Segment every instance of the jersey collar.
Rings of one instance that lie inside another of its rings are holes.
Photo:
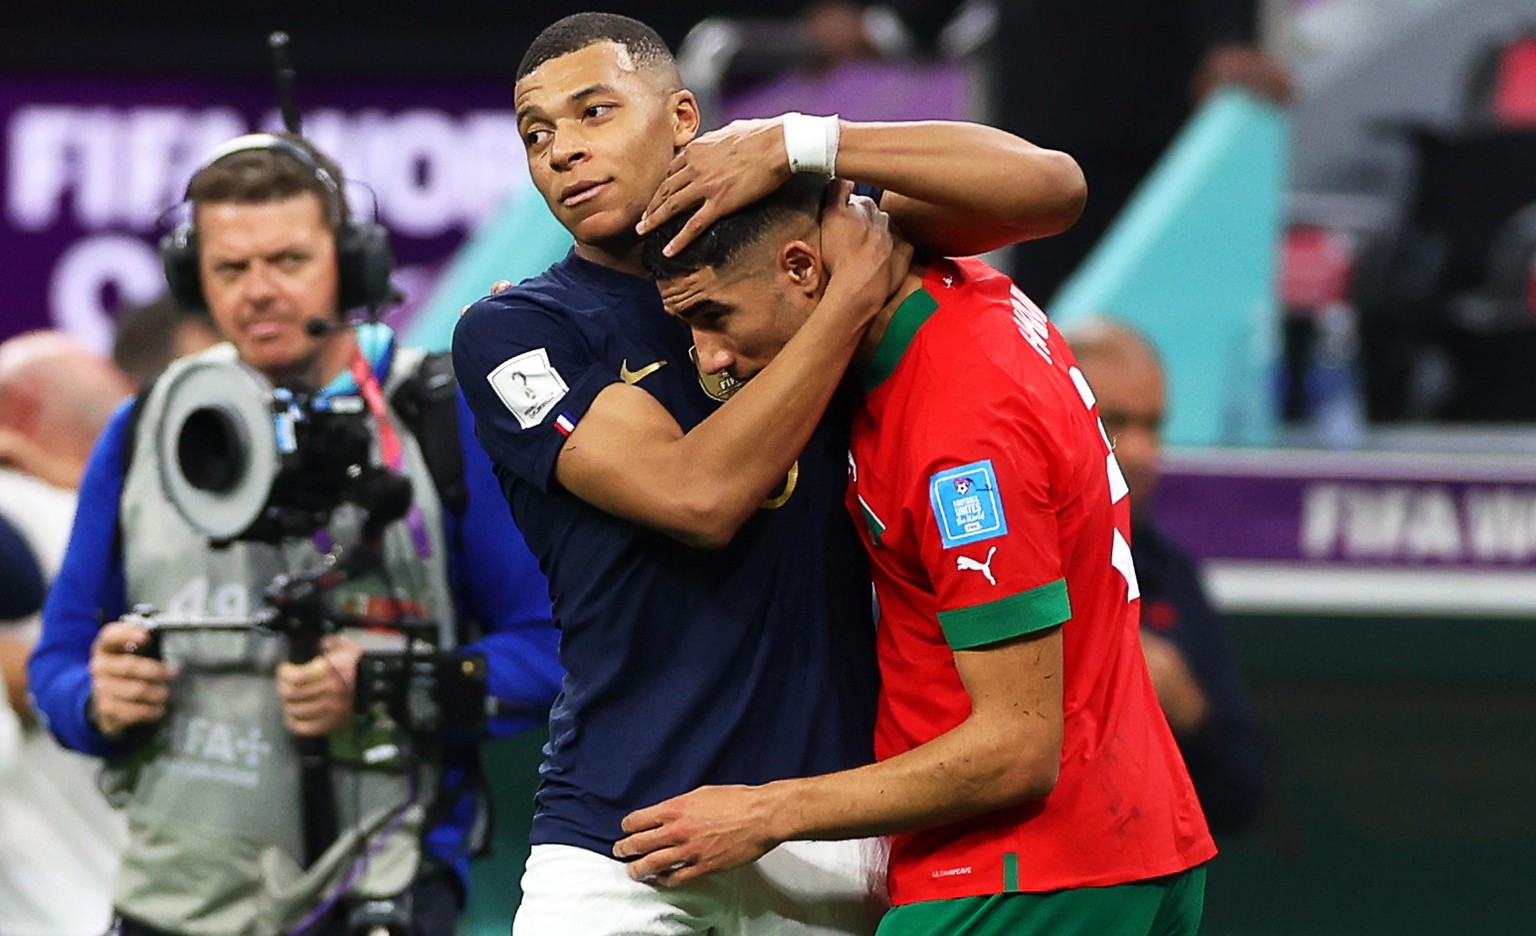
[[[926,284],[910,295],[895,309],[872,358],[862,371],[863,386],[866,392],[872,391],[887,379],[897,366],[916,333],[938,307],[938,303]]]

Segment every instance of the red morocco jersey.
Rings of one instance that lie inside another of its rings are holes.
[[[1216,851],[1176,744],[1157,702],[1139,643],[1139,595],[1129,549],[1130,514],[1126,486],[1099,422],[1092,395],[1060,334],[1008,278],[977,260],[939,260],[929,267],[922,288],[898,307],[865,374],[866,397],[852,427],[849,504],[870,552],[880,608],[878,647],[883,684],[876,726],[876,754],[882,760],[916,747],[961,724],[972,707],[954,664],[954,650],[974,649],[1058,625],[1063,626],[1063,748],[1058,784],[1046,798],[933,830],[893,837],[889,874],[892,903],[1118,884],[1175,873],[1210,859]]]

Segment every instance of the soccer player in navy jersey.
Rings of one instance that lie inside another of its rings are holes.
[[[881,912],[879,843],[790,843],[740,870],[673,890],[634,881],[610,854],[625,813],[703,784],[764,782],[854,766],[870,760],[875,681],[868,570],[844,510],[849,402],[838,386],[865,327],[897,286],[904,259],[867,200],[849,201],[846,186],[828,203],[826,263],[840,274],[794,341],[746,387],[708,378],[720,369],[697,361],[685,328],[668,318],[641,263],[638,227],[699,203],[706,220],[754,200],[800,168],[831,170],[881,191],[889,218],[929,249],[965,254],[1064,229],[1082,208],[1083,180],[1073,160],[987,127],[954,123],[872,125],[806,117],[739,124],[697,140],[699,113],[664,44],[650,29],[628,18],[589,12],[556,22],[533,43],[518,70],[516,105],[533,182],[576,242],[571,254],[542,275],[472,306],[453,339],[456,369],[515,516],[550,580],[568,675],[553,714],[515,934],[868,933]]]

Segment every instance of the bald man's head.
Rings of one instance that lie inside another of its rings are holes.
[[[88,349],[64,332],[38,331],[16,336],[0,344],[0,431],[11,433],[59,458],[76,461],[83,466],[96,439],[119,404],[132,391],[128,380],[107,358]]]
[[[1166,393],[1160,358],[1147,340],[1129,325],[1109,318],[1094,318],[1064,330],[1064,335],[1097,400],[1100,416],[1131,490],[1134,509],[1146,505],[1158,480],[1162,428],[1166,406]]]

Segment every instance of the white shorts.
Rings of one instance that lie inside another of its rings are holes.
[[[512,926],[512,936],[825,936],[869,936],[888,906],[885,883],[888,846],[883,838],[839,842],[790,842],[777,847],[754,864],[699,879],[675,888],[662,888],[630,879],[625,863],[578,847],[546,844],[533,846],[522,881],[523,896]]]

